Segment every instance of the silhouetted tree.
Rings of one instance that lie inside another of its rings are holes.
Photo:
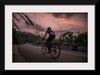
[[[73,35],[73,32],[67,32],[63,34],[62,34],[59,39],[60,42],[63,42],[60,44],[64,45],[69,46],[69,45],[73,47],[71,48],[76,51],[77,51],[77,47],[79,46],[83,46],[87,47],[87,32],[82,33],[78,33],[78,35]]]

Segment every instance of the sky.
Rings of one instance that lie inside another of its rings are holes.
[[[25,32],[29,32],[33,34],[43,36],[45,33],[48,27],[52,27],[51,28],[56,34],[57,38],[62,34],[68,31],[75,32],[73,33],[82,32],[86,32],[88,29],[88,14],[86,13],[22,13],[24,14],[20,13],[22,15],[17,14],[18,13],[13,13],[14,17],[13,15],[13,20],[20,29],[20,31]],[[33,25],[28,25],[25,21],[26,18],[25,17],[23,14],[27,15],[30,20],[32,21]],[[24,17],[24,19],[21,17],[22,16]]]

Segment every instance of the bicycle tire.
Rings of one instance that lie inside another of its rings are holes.
[[[47,51],[47,47],[44,45],[42,45],[41,49],[42,55],[45,55]]]
[[[60,56],[61,52],[60,46],[54,45],[56,46],[52,46],[51,49],[51,57],[55,59],[56,59]]]

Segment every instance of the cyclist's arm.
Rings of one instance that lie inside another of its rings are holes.
[[[44,39],[46,37],[47,33],[48,32],[46,32],[43,38]]]

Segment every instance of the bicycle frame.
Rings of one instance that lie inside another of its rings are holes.
[[[51,53],[50,53],[52,58],[54,58],[55,59],[58,58],[60,56],[61,50],[60,50],[60,47],[56,45],[54,45],[52,44],[52,47],[51,47]],[[43,45],[41,49],[42,50],[42,53],[44,55],[46,54],[47,48],[49,47],[47,46],[47,40],[45,40],[45,43],[43,43],[44,44],[44,46]],[[58,53],[58,54],[57,53]],[[57,55],[56,55],[57,54]]]

